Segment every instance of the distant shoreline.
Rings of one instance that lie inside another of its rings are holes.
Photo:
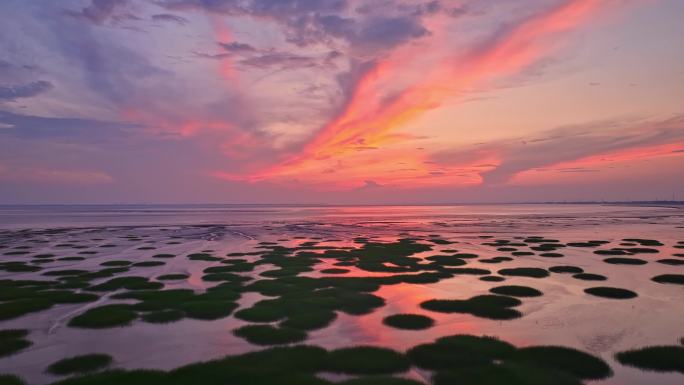
[[[684,201],[550,201],[546,202],[478,202],[456,203],[406,203],[350,204],[298,203],[40,203],[0,204],[0,208],[45,208],[90,207],[94,208],[111,207],[186,207],[190,208],[197,207],[377,207],[390,206],[399,207],[403,206],[412,207],[467,206],[510,205],[599,205],[622,206],[664,207],[677,208],[684,208]]]

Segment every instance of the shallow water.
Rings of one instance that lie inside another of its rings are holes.
[[[684,286],[653,283],[650,278],[662,274],[684,274],[684,266],[670,266],[655,261],[684,251],[674,247],[684,239],[684,210],[677,208],[598,205],[523,205],[312,207],[297,206],[76,206],[0,207],[0,254],[19,246],[30,246],[30,255],[50,253],[62,257],[84,250],[98,250],[83,261],[57,261],[42,265],[43,271],[15,273],[0,271],[0,279],[47,279],[41,274],[51,270],[74,269],[94,270],[107,260],[143,261],[160,252],[178,255],[162,266],[134,268],[120,275],[155,277],[163,274],[189,273],[190,279],[165,283],[165,289],[186,287],[201,291],[216,283],[201,280],[204,268],[221,265],[216,262],[187,260],[186,255],[212,249],[211,255],[254,251],[260,242],[275,242],[289,248],[311,240],[325,246],[353,247],[355,236],[390,242],[406,236],[427,239],[436,234],[454,244],[434,245],[432,250],[413,256],[428,257],[449,249],[476,254],[482,259],[511,254],[483,244],[494,239],[537,236],[568,242],[611,241],[600,249],[616,247],[626,238],[654,239],[663,243],[658,253],[629,256],[649,261],[643,266],[605,264],[606,256],[594,254],[594,248],[567,247],[561,250],[563,258],[545,258],[538,255],[515,256],[513,260],[492,265],[469,258],[467,266],[495,271],[505,268],[571,265],[609,278],[604,282],[576,280],[569,274],[552,274],[546,278],[509,277],[503,282],[485,282],[473,275],[459,275],[430,284],[403,284],[384,286],[372,294],[385,298],[386,304],[367,315],[355,316],[341,313],[330,326],[310,332],[305,343],[330,348],[364,344],[379,345],[401,350],[451,334],[493,335],[519,346],[558,345],[574,347],[601,357],[613,368],[613,377],[591,383],[611,385],[661,384],[671,385],[684,383],[682,374],[647,372],[621,365],[612,358],[616,352],[652,345],[675,345],[684,334],[681,325],[684,314]],[[68,320],[89,308],[113,301],[104,294],[97,303],[58,305],[51,309],[0,322],[0,329],[29,328],[32,346],[12,356],[0,358],[0,373],[17,373],[30,384],[45,384],[58,378],[43,372],[50,363],[68,356],[96,352],[113,355],[116,367],[171,369],[185,364],[263,348],[232,335],[232,330],[248,323],[231,316],[213,321],[187,319],[163,325],[135,321],[128,327],[90,330],[67,327]],[[438,313],[422,309],[418,304],[429,299],[465,299],[488,292],[491,287],[513,284],[533,287],[545,293],[542,297],[526,298],[518,309],[524,316],[511,320],[492,320],[459,313]],[[419,331],[400,330],[384,326],[381,319],[395,313],[416,313],[430,316],[437,322],[433,328]],[[583,290],[594,285],[626,288],[638,293],[638,297],[627,301],[588,296]],[[313,271],[299,274],[317,278],[336,261],[324,259]],[[389,273],[369,272],[352,265],[344,276],[385,276]],[[242,309],[265,297],[257,293],[245,293],[238,302]],[[253,271],[240,274],[254,277],[273,268],[262,264]],[[27,261],[26,255],[2,255],[3,261]],[[415,369],[406,376],[426,380],[429,374]],[[58,244],[84,245],[85,249],[72,249]],[[42,232],[54,228],[66,229],[62,232]],[[43,243],[28,243],[29,239],[47,241]],[[153,246],[153,250],[140,250],[140,246]],[[245,256],[250,262],[261,257]],[[135,241],[120,238],[132,235]]]

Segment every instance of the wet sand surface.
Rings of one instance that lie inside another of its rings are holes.
[[[359,314],[336,310],[334,320],[325,326],[307,330],[304,343],[329,349],[361,345],[383,346],[402,352],[440,337],[459,334],[495,336],[518,347],[552,345],[571,347],[604,359],[613,371],[608,378],[583,383],[620,385],[653,384],[671,385],[684,383],[682,373],[649,371],[623,365],[613,357],[619,352],[656,345],[679,345],[684,333],[684,285],[652,281],[656,276],[684,274],[684,223],[684,211],[678,208],[587,205],[511,205],[503,206],[431,207],[262,207],[72,208],[3,208],[0,212],[0,281],[21,281],[50,281],[53,285],[80,282],[65,289],[74,293],[94,293],[100,298],[76,303],[52,303],[49,308],[14,316],[1,314],[0,329],[27,329],[31,346],[0,359],[0,373],[18,374],[27,384],[47,384],[63,378],[44,371],[56,360],[81,354],[106,353],[113,357],[112,368],[149,368],[169,370],[183,365],[266,348],[234,334],[235,329],[256,323],[237,318],[234,314],[272,296],[239,288],[260,280],[300,277],[378,278],[424,274],[442,274],[433,282],[396,282],[380,285],[369,293],[385,302]],[[229,315],[201,319],[186,316],[169,324],[144,322],[142,314],[124,326],[89,328],[70,326],[71,320],[93,308],[112,303],[136,304],[136,300],[111,298],[117,294],[139,291],[136,287],[93,292],[92,287],[117,277],[144,277],[157,286],[143,287],[152,290],[191,289],[198,294],[227,281],[208,279],[206,268],[242,265],[230,273],[244,278],[243,282],[228,281],[239,295],[230,302],[238,304]],[[540,296],[518,297],[517,317],[492,317],[464,312],[436,312],[421,305],[430,300],[466,300],[505,285],[524,286],[543,292]],[[364,253],[343,254],[377,244],[408,245],[416,249],[403,259],[364,263]],[[383,318],[400,313],[420,314],[435,320],[432,328],[408,330],[385,326]],[[314,262],[294,272],[268,273],[292,268],[262,261],[269,252],[293,257],[301,253]],[[617,299],[588,294],[585,289],[598,287],[623,288],[638,294],[635,298]],[[578,279],[573,273],[553,272],[560,265],[607,277],[601,281]],[[433,372],[415,367],[398,375],[428,383]],[[109,276],[79,279],[78,275],[114,268]],[[348,378],[345,374],[322,374],[333,383]],[[541,278],[514,269],[531,268],[545,272]],[[173,280],[157,279],[170,273],[188,276]],[[500,282],[481,280],[483,276],[502,277]],[[165,263],[147,266],[136,263],[152,261]],[[111,261],[130,261],[120,267]]]

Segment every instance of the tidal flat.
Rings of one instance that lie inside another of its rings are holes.
[[[0,384],[308,384],[380,385],[453,384],[512,385],[592,384],[621,385],[684,383],[684,265],[684,212],[681,208],[596,205],[505,205],[497,206],[386,206],[368,207],[248,206],[140,206],[0,207]]]

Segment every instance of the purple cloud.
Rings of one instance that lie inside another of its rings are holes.
[[[49,81],[39,80],[31,83],[11,86],[4,86],[0,85],[0,101],[14,101],[20,98],[28,98],[36,96],[46,92],[53,88],[53,84]]]

